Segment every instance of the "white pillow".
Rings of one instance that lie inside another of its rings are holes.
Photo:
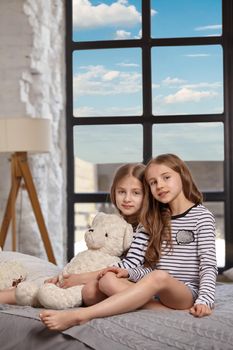
[[[27,272],[27,281],[33,281],[38,283],[39,284],[43,282],[46,278],[51,277],[56,275],[60,272],[60,268],[59,268],[55,265],[45,260],[29,255],[17,252],[7,251],[0,251],[0,262],[9,261],[16,261],[21,263],[26,270]]]

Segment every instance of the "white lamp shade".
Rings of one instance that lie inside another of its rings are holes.
[[[48,119],[36,118],[7,118],[3,119],[0,119],[0,152],[49,152],[51,148],[50,121]]]

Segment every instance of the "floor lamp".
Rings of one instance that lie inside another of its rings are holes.
[[[5,119],[0,119],[0,152],[11,152],[11,186],[0,232],[0,247],[4,247],[5,242],[10,223],[11,223],[12,233],[12,250],[16,251],[16,223],[15,206],[18,192],[22,181],[28,193],[35,216],[47,255],[49,261],[56,264],[56,262],[51,244],[39,202],[36,190],[28,162],[27,153],[30,152],[36,153],[49,152],[50,148],[50,124],[48,119],[36,118],[9,118]]]

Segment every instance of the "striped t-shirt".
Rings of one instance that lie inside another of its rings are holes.
[[[134,234],[133,240],[129,249],[125,257],[118,263],[112,265],[114,266],[118,266],[118,267],[127,269],[130,268],[134,268],[138,266],[143,266],[145,258],[145,253],[147,248],[149,237],[149,236],[145,231],[143,227],[139,224]]]
[[[173,216],[171,221],[172,233],[172,248],[170,251],[166,246],[165,241],[162,245],[163,252],[159,261],[153,268],[166,271],[176,278],[193,288],[198,290],[198,296],[194,304],[206,304],[211,307],[213,307],[215,296],[215,289],[217,270],[215,240],[215,220],[211,212],[201,204],[194,206],[181,215]],[[137,267],[139,268],[129,269],[129,280],[136,282],[152,270],[151,268]]]

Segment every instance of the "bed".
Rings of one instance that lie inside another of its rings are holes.
[[[46,329],[38,317],[40,309],[36,308],[5,305],[0,305],[0,346],[1,350],[15,349],[20,350],[29,349],[83,350],[87,349],[106,350],[171,350],[176,349],[215,350],[233,350],[233,283],[217,283],[216,292],[216,306],[212,315],[201,319],[195,318],[185,311],[165,310],[154,311],[146,310],[141,310],[121,315],[93,320],[81,326],[76,326],[62,332],[52,332]],[[37,278],[35,270],[43,265],[47,267],[46,275],[55,274],[59,269],[55,266],[36,258],[30,257],[31,267],[34,272],[33,278]],[[25,258],[19,252],[12,255],[20,254],[16,257]],[[43,278],[41,270],[39,278]]]

